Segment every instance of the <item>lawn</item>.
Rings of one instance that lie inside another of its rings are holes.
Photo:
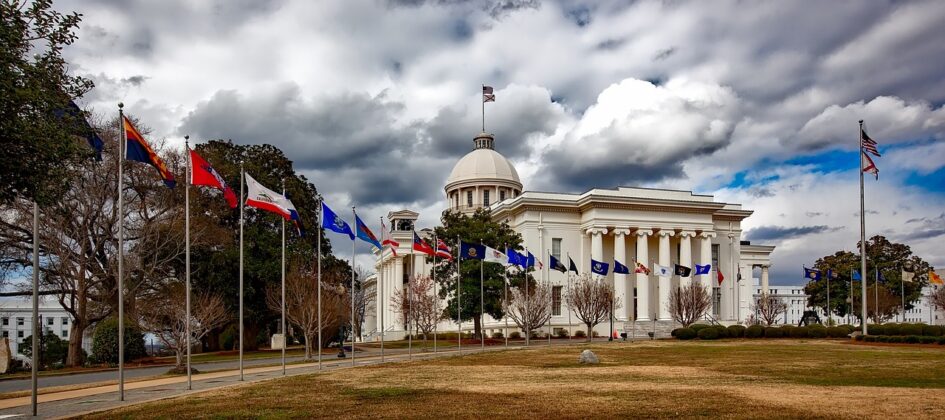
[[[180,418],[307,418],[311,417],[436,418],[450,417],[543,418],[621,417],[844,418],[886,417],[939,418],[945,417],[945,350],[938,348],[874,347],[824,340],[711,341],[691,342],[598,343],[587,345],[544,347],[366,367],[293,377],[134,406],[96,415],[91,418],[137,417]],[[582,348],[595,350],[602,363],[584,367],[576,362]]]

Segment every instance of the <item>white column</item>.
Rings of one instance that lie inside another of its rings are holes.
[[[739,289],[738,294],[739,304],[738,317],[738,321],[742,322],[747,320],[749,313],[749,309],[753,294],[752,289],[752,273],[753,265],[741,265],[741,271],[742,279],[738,284]]]
[[[603,247],[602,236],[609,231],[605,228],[590,228],[586,231],[591,237],[591,258],[597,261],[603,261]]]
[[[769,294],[769,272],[768,274],[769,266],[767,265],[761,265],[761,286],[763,294]]]
[[[692,262],[692,246],[691,239],[696,233],[692,231],[681,231],[679,235],[680,241],[679,264],[694,269]],[[692,274],[688,277],[680,277],[680,287],[687,287],[692,281]]]
[[[628,275],[614,273],[615,295],[620,298],[623,305],[615,311],[615,319],[621,321],[628,321],[632,305],[633,298],[632,293],[632,287],[628,287]],[[630,229],[618,228],[613,231],[614,235],[614,259],[629,267],[633,265],[627,260],[626,243],[626,235],[630,235]]]
[[[397,289],[392,289],[391,296],[393,296],[393,290],[404,290],[404,257],[396,257],[394,260],[394,270],[393,286]],[[400,325],[400,326],[406,335],[406,326],[403,317],[397,316],[391,320],[397,319],[397,322],[391,322],[391,325]]]
[[[670,312],[668,305],[671,286],[671,276],[660,276],[658,286],[659,287],[657,304],[659,309],[658,313],[660,320],[671,320]],[[659,239],[659,254],[658,259],[660,266],[670,267],[670,237],[674,235],[674,231],[663,229],[658,233]]]
[[[700,235],[700,260],[702,265],[712,264],[712,240],[715,236],[715,233],[711,232],[702,232]],[[715,301],[713,293],[713,289],[717,282],[717,274],[715,274],[720,267],[712,266],[709,273],[700,276],[701,285],[706,288],[706,293],[708,293],[712,302],[708,311],[708,315],[712,315],[712,309],[715,305]]]
[[[650,320],[650,285],[649,276],[644,273],[636,273],[637,304],[637,320],[644,321]],[[648,255],[648,237],[653,234],[651,230],[639,229],[636,231],[637,239],[636,245],[637,253],[637,261],[645,266],[650,267]]]

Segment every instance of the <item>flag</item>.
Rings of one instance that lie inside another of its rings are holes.
[[[360,216],[355,215],[356,220],[356,237],[375,246],[375,247],[379,249],[383,249],[381,244],[373,233],[359,217]]]
[[[878,181],[878,175],[879,171],[872,159],[869,157],[865,151],[861,151],[863,157],[864,157],[863,161],[862,172],[867,173],[873,174]]]
[[[816,269],[812,269],[804,267],[804,277],[812,280],[817,281],[821,280],[822,274],[821,276],[821,271]]]
[[[904,261],[902,265],[901,272],[901,277],[902,281],[911,283],[914,279],[915,274],[914,271],[914,265],[912,261]]]
[[[721,271],[722,270],[717,270],[717,274],[718,280],[719,285],[721,285],[723,282],[725,278]]]
[[[573,271],[575,274],[579,274],[579,271],[574,261],[569,256],[569,271]]]
[[[862,278],[860,274],[857,270],[853,270],[852,275],[851,274],[852,280],[862,281]]]
[[[64,119],[67,115],[71,120],[66,121],[71,127],[75,134],[86,139],[90,147],[94,149],[96,153],[96,161],[102,161],[102,154],[104,147],[104,142],[101,138],[88,122],[85,117],[84,113],[74,101],[70,100],[67,106],[63,109],[54,111],[54,115],[60,119]]]
[[[451,249],[442,239],[437,239],[436,256],[447,259],[448,260],[452,260]]]
[[[339,217],[322,201],[322,227],[337,233],[348,235],[351,240],[355,240],[355,234],[347,223]]]
[[[557,258],[553,255],[550,255],[550,268],[559,272],[563,273],[567,272],[567,267]]]
[[[639,262],[636,262],[635,274],[636,273],[642,273],[648,275],[651,273],[650,269],[643,264]]]
[[[711,269],[711,264],[702,265],[696,264],[695,265],[695,271],[694,275],[706,275],[710,273]]]
[[[861,146],[863,150],[878,157],[881,157],[881,155],[878,151],[877,147],[877,143],[867,135],[861,127]]]
[[[413,234],[413,241],[412,250],[420,252],[431,256],[435,256],[435,252],[433,248],[423,239],[414,231]]]
[[[876,281],[882,283],[886,283],[886,280],[883,275],[881,271],[877,270],[876,271]]]
[[[674,264],[674,274],[679,276],[682,277],[689,277],[692,272],[692,268],[678,264]]]
[[[488,102],[495,102],[495,96],[493,92],[493,87],[483,85],[482,88],[483,99],[483,103]]]
[[[382,241],[382,245],[390,246],[391,251],[393,256],[397,256],[396,248],[400,246],[398,242],[391,237],[390,233],[383,222],[383,220],[381,220]]]
[[[935,272],[930,270],[928,275],[930,284],[943,285],[945,285],[945,281],[936,273]]]
[[[608,263],[601,262],[591,259],[591,264],[592,272],[599,275],[607,275],[609,267]]]
[[[508,258],[509,264],[516,265],[526,269],[527,258],[513,249],[507,249],[506,253]]]
[[[670,276],[672,271],[669,267],[659,265],[659,264],[654,263],[653,266],[653,270],[652,270],[656,275],[661,276]]]
[[[168,188],[174,188],[176,184],[175,178],[169,170],[163,160],[159,157],[142,136],[127,117],[123,116],[123,127],[126,138],[126,159],[149,164],[156,168],[159,172],[160,177]]]
[[[614,259],[614,273],[617,274],[629,274],[630,272],[628,267],[622,264],[618,261]]]
[[[833,269],[828,268],[826,273],[826,277],[828,280],[832,279],[836,280],[839,276],[837,273],[832,270]]]
[[[248,194],[245,205],[252,207],[275,213],[281,216],[285,219],[295,222],[298,228],[299,215],[291,201],[281,194],[275,192],[263,186],[254,179],[247,173],[246,180]]]
[[[530,252],[527,253],[526,262],[526,268],[531,267],[535,267],[536,263],[536,260],[534,255]],[[539,270],[540,268],[540,261],[539,263]]]
[[[509,259],[507,255],[499,250],[486,246],[485,247],[485,253],[483,258],[485,262],[499,263],[505,265],[509,263]]]
[[[235,208],[238,204],[238,200],[235,193],[226,183],[220,174],[206,161],[193,150],[189,150],[191,162],[191,175],[190,184],[197,186],[207,186],[222,191],[225,199],[231,208]]]
[[[474,244],[463,242],[461,242],[460,247],[460,259],[477,259],[481,260],[485,258],[486,249],[485,245],[479,244]]]

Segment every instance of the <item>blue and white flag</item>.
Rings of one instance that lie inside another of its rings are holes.
[[[486,247],[481,244],[474,244],[465,242],[461,242],[460,251],[460,259],[477,259],[481,260],[485,258],[486,251]]]
[[[695,271],[694,275],[706,275],[710,274],[711,268],[711,264],[709,264],[703,265],[695,264]]]
[[[506,252],[508,258],[509,264],[516,265],[525,268],[527,263],[527,258],[513,249],[507,249],[507,254]]]
[[[622,264],[618,261],[614,259],[614,273],[617,274],[630,274],[630,271],[628,267]]]
[[[323,202],[322,205],[322,224],[323,228],[342,234],[348,235],[351,240],[355,240],[355,235],[350,226],[343,220],[339,217]]]
[[[664,266],[654,263],[652,273],[658,276],[670,276],[673,272],[671,268],[666,266]]]
[[[817,281],[821,280],[821,272],[820,270],[808,268],[804,267],[804,277],[812,280]]]
[[[591,271],[596,274],[601,275],[607,275],[609,268],[609,264],[591,259]]]
[[[852,275],[852,280],[862,281],[862,278],[860,274],[857,270],[853,270]]]

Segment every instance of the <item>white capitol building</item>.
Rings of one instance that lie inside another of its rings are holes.
[[[622,305],[615,313],[615,330],[640,333],[657,329],[664,332],[673,326],[667,304],[671,288],[693,280],[713,287],[712,319],[723,324],[743,322],[750,316],[755,272],[762,290],[768,289],[768,267],[773,246],[754,245],[742,241],[741,222],[753,213],[738,204],[716,202],[711,195],[700,195],[687,191],[623,187],[612,189],[595,188],[580,194],[526,191],[514,166],[494,149],[494,136],[483,132],[474,138],[474,149],[457,162],[445,184],[447,209],[471,214],[480,207],[489,207],[495,220],[506,221],[524,240],[523,245],[544,263],[544,269],[533,273],[537,281],[549,281],[553,286],[552,329],[581,330],[580,321],[567,308],[562,296],[568,284],[568,274],[548,269],[548,251],[566,263],[569,255],[582,273],[590,272],[590,259],[612,263],[614,258],[632,269],[635,261],[671,266],[676,263],[690,267],[712,263],[711,274],[684,278],[639,274],[614,274],[611,269],[606,278],[613,283]],[[403,210],[389,213],[391,236],[401,244],[395,257],[389,248],[376,252],[377,310],[382,310],[387,339],[404,337],[404,324],[390,303],[393,290],[402,289],[413,275],[429,275],[431,267],[422,257],[411,258],[412,233],[418,217],[416,212]],[[504,318],[497,320],[485,315],[484,326],[486,333],[500,331],[506,334]],[[381,315],[377,313],[368,315],[366,331],[375,330],[374,339],[380,339]],[[456,331],[456,321],[440,322],[439,331]],[[609,321],[595,327],[597,332],[607,336]],[[471,331],[473,323],[465,320],[462,330]],[[725,278],[720,286],[717,280],[718,268]]]

